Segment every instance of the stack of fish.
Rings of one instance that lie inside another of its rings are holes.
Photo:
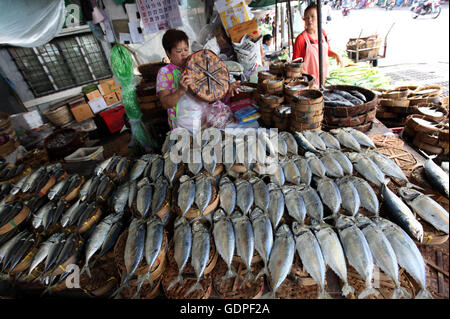
[[[190,257],[198,279],[187,294],[202,288],[200,283],[210,252],[210,236],[228,268],[223,280],[238,276],[232,268],[233,255],[239,256],[246,266],[247,274],[240,285],[266,274],[271,284],[273,297],[289,273],[296,250],[305,269],[320,287],[319,298],[328,298],[325,288],[325,270],[328,265],[343,281],[342,293],[347,296],[354,291],[347,281],[347,265],[352,265],[366,282],[366,288],[358,297],[363,298],[378,292],[372,288],[373,264],[377,264],[397,285],[393,298],[408,297],[408,293],[400,286],[398,267],[402,267],[416,279],[423,289],[416,297],[429,297],[426,287],[425,264],[413,240],[422,241],[423,229],[415,214],[441,231],[448,233],[448,212],[428,196],[416,190],[395,162],[378,152],[368,136],[350,127],[329,131],[280,132],[274,144],[266,132],[259,141],[238,136],[219,145],[206,140],[200,151],[200,160],[183,164],[172,162],[169,154],[176,141],[165,140],[163,155],[146,155],[134,160],[114,155],[98,165],[93,176],[66,175],[60,164],[38,168],[14,184],[4,184],[0,189],[3,200],[0,204],[0,223],[7,223],[25,204],[30,208],[29,227],[0,239],[0,266],[7,275],[29,252],[37,240],[31,230],[43,237],[27,271],[49,285],[62,281],[69,273],[53,277],[52,272],[71,255],[80,235],[86,243],[76,261],[84,264],[82,272],[90,275],[90,270],[116,243],[123,230],[128,228],[124,257],[126,271],[115,297],[127,286],[144,258],[149,272],[139,276],[136,297],[145,281],[152,282],[151,269],[161,250],[167,215],[162,218],[158,215],[172,188],[178,186],[177,206],[179,215],[175,221],[174,244],[175,259],[179,275],[169,288],[183,283],[183,271]],[[437,189],[448,196],[448,175],[429,160],[424,169]],[[194,205],[203,213],[211,200],[213,184],[217,186],[220,206],[203,221],[200,217],[189,221],[185,215]],[[98,207],[104,214],[87,233],[76,233]],[[259,274],[251,274],[251,262],[256,249],[265,266]],[[396,195],[388,186],[390,176],[405,183]],[[379,200],[373,187],[380,191],[388,219],[380,217]],[[222,158],[215,145],[222,149],[225,171],[211,178]],[[43,196],[38,194],[51,177],[58,182]],[[248,169],[243,175],[232,171],[232,166],[241,163]],[[63,199],[77,187],[79,195],[69,204]],[[241,156],[239,146],[259,146]],[[184,167],[188,169],[181,178],[176,177]],[[6,195],[15,197],[12,201],[4,202]],[[265,156],[269,158],[266,172],[260,169],[267,164]]]
[[[26,168],[24,164],[14,165],[8,165],[8,163],[2,158],[0,158],[0,181],[7,181],[23,173],[23,172]]]

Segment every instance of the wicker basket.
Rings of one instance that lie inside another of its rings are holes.
[[[152,63],[147,63],[139,65],[138,69],[144,79],[148,82],[155,82],[159,69],[167,65],[167,63],[161,62],[150,62]]]
[[[47,137],[44,141],[44,145],[47,151],[49,156],[55,158],[63,158],[71,154],[80,147],[82,146],[82,139],[79,133],[73,129],[69,129],[61,129],[56,131]],[[65,143],[60,145],[53,145],[54,141],[55,141],[62,135],[69,136],[65,141]]]
[[[5,144],[1,145],[0,146],[0,155],[1,157],[5,157],[15,151],[17,147],[14,139],[10,138],[9,139]]]
[[[44,111],[43,112],[44,115],[56,126],[63,126],[73,121],[73,117],[67,105],[66,104],[61,106]]]

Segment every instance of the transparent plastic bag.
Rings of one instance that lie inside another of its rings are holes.
[[[224,128],[233,120],[233,115],[231,110],[229,106],[220,101],[216,101],[208,106],[205,111],[205,122],[208,127]]]

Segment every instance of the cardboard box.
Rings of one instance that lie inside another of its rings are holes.
[[[103,96],[103,97],[105,101],[108,106],[113,104],[119,102],[119,100],[115,92],[112,92],[108,94]]]
[[[123,100],[122,99],[122,90],[120,89],[114,93],[116,94],[116,95],[119,101]]]
[[[255,19],[248,21],[228,29],[228,32],[232,41],[232,42],[237,43],[241,43],[240,42],[245,34],[247,34],[253,38],[255,39],[259,37],[260,35],[259,33],[257,24]]]
[[[108,106],[106,103],[106,102],[102,96],[98,98],[90,101],[88,103],[90,107],[94,114],[95,114],[109,107]]]
[[[218,12],[225,30],[227,30],[234,26],[238,25],[244,22],[248,21],[254,17],[245,1],[241,0],[217,0],[214,4]]]
[[[81,102],[74,104],[71,105],[70,109],[73,115],[77,122],[82,122],[90,118],[91,118],[95,117],[88,103],[83,102],[79,101]]]
[[[113,78],[111,78],[109,79],[103,80],[99,82],[98,89],[103,96],[104,96],[117,91],[121,89],[119,85],[115,82]]]
[[[95,90],[95,91],[90,92],[86,94],[86,96],[90,102],[91,101],[94,100],[102,96],[102,95],[99,90]]]

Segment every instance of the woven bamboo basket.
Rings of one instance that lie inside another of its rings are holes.
[[[280,111],[281,107],[277,107],[275,110],[273,119],[275,127],[282,131],[286,131],[288,129],[290,118],[291,112],[285,112],[281,113]]]
[[[17,142],[16,133],[13,125],[12,124],[10,116],[6,113],[2,112],[0,112],[0,135],[5,134],[11,137],[15,142],[18,147],[19,143]]]
[[[435,104],[439,104],[440,102],[440,98],[438,97],[430,97],[416,96],[408,97],[409,101],[410,99],[410,106],[416,105],[424,103]]]
[[[285,65],[285,73],[287,78],[300,78],[302,75],[303,67],[303,63],[290,63]]]
[[[222,284],[222,279],[225,275],[228,269],[226,264],[221,258],[215,267],[215,271],[212,273],[213,285],[215,290],[221,298],[228,299],[257,299],[261,297],[264,291],[264,279],[262,275],[257,281],[252,281],[247,283],[242,288],[241,285],[242,281],[238,278],[233,278],[226,281]],[[246,267],[242,264],[237,262],[232,262],[232,268],[243,279],[247,273]],[[252,273],[256,276],[261,271],[262,267],[261,263],[256,263],[251,266]]]
[[[272,127],[274,124],[275,126],[275,116],[274,116],[276,108],[261,107],[261,108],[259,111],[261,115],[261,120],[266,127]]]
[[[407,108],[409,106],[410,102],[411,101],[406,98],[400,98],[392,99],[382,98],[378,100],[380,106],[387,107],[387,108],[392,107],[403,107]]]
[[[292,114],[318,111],[323,109],[324,102],[323,95],[320,91],[316,90],[302,90],[297,98],[294,98],[294,102],[292,106]]]
[[[305,81],[293,81],[286,85],[284,91],[286,95],[295,96],[299,96],[301,90],[309,89],[309,83]]]
[[[439,123],[431,119],[427,116],[426,116],[414,114],[409,116],[408,117],[405,124],[405,125],[416,132],[421,132],[431,134],[437,134],[439,131]],[[429,123],[429,125],[425,125],[425,123]]]
[[[270,63],[269,70],[272,73],[276,75],[283,75],[285,71],[285,67],[287,64],[285,60],[283,61],[275,61]]]
[[[212,236],[210,236],[210,252],[206,267],[204,271],[204,274],[200,281],[205,293],[203,293],[199,290],[189,295],[185,296],[187,292],[197,280],[196,278],[195,271],[191,264],[191,257],[188,261],[183,271],[184,284],[183,286],[177,285],[170,290],[168,290],[169,284],[178,276],[178,267],[175,261],[173,241],[170,243],[167,255],[168,263],[167,268],[162,277],[162,285],[165,296],[169,299],[208,299],[212,291],[213,286],[211,273],[217,263],[219,256],[215,246]]]
[[[0,235],[3,235],[13,230],[21,224],[26,220],[30,213],[30,209],[27,206],[23,205],[23,207],[21,211],[6,224],[1,227],[0,228]]]
[[[258,100],[259,105],[262,107],[275,108],[282,104],[284,101],[284,96],[268,94],[260,94]]]
[[[7,142],[5,144],[1,145],[0,146],[0,157],[6,157],[17,149],[17,146],[14,139],[10,138],[9,138]]]
[[[380,99],[402,99],[407,98],[411,91],[408,87],[399,87],[394,89],[385,91],[380,95]]]
[[[399,149],[402,149],[404,145],[404,141],[401,139],[397,137],[388,135],[380,134],[371,134],[369,135],[368,135],[373,141],[376,146],[381,148],[382,147],[391,147]]]
[[[428,104],[422,103],[424,104],[418,104],[414,106],[414,112],[417,114],[425,116],[437,122],[445,120],[448,116],[448,110],[444,107],[442,105],[436,104]]]
[[[263,80],[261,84],[261,87],[265,93],[272,94],[281,94],[283,91],[284,86],[283,81],[284,80],[276,79],[265,79],[267,80]]]
[[[410,93],[411,98],[412,97],[419,96],[423,98],[431,97],[439,97],[442,93],[443,89],[442,86],[438,85],[430,85],[428,86],[424,86],[416,88],[415,90]]]
[[[67,105],[63,105],[56,108],[43,111],[43,115],[47,117],[55,126],[63,126],[73,121],[73,117]]]

